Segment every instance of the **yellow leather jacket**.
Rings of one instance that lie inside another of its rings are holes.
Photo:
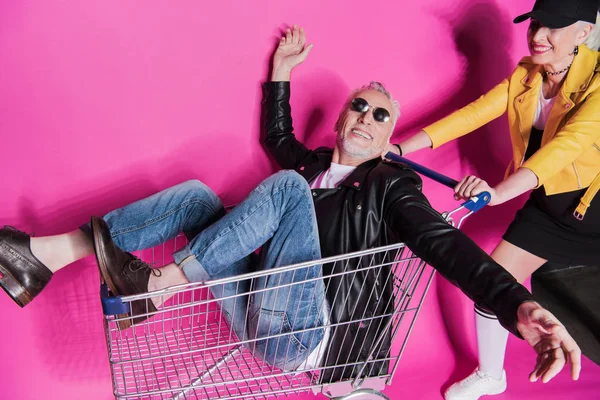
[[[507,175],[521,166],[534,172],[538,179],[538,187],[543,185],[547,195],[567,192],[589,187],[587,194],[588,203],[600,187],[600,53],[581,45],[558,95],[544,130],[541,148],[525,162],[523,161],[533,124],[542,82],[542,66],[532,63],[529,56],[521,60],[512,75],[474,102],[424,129],[430,137],[435,148],[451,140],[467,134],[507,112],[513,152],[513,159],[507,170]]]

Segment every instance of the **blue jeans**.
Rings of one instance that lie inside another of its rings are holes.
[[[124,251],[134,251],[159,245],[183,232],[190,243],[172,255],[190,282],[206,281],[320,259],[320,250],[318,230],[310,188],[301,176],[291,171],[282,171],[268,178],[252,191],[244,201],[227,213],[218,197],[205,185],[198,181],[188,181],[111,212],[104,217],[116,245]],[[290,272],[271,274],[260,278],[213,286],[211,292],[220,302],[222,312],[240,340],[257,355],[269,363],[286,370],[292,370],[302,363],[323,339],[323,329],[315,329],[323,326],[324,288],[321,265]],[[260,260],[255,264],[253,253],[262,246]],[[285,286],[295,282],[301,283]]]

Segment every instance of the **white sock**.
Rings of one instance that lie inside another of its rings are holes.
[[[503,371],[505,353],[508,337],[508,331],[500,325],[496,316],[476,306],[475,309],[477,338],[478,344],[479,366],[480,370],[495,379],[501,379]]]

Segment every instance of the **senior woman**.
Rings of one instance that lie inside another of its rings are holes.
[[[474,176],[466,176],[455,188],[456,198],[467,198],[482,191],[489,191],[492,196],[491,205],[503,203],[533,189],[529,199],[518,213],[492,254],[492,258],[512,273],[519,282],[523,282],[548,260],[571,265],[595,265],[600,259],[600,200],[595,196],[600,187],[600,55],[596,50],[600,42],[600,28],[596,26],[599,0],[537,0],[532,11],[515,18],[515,24],[531,19],[527,34],[530,56],[521,60],[512,75],[474,102],[422,130],[390,150],[406,154],[427,147],[436,148],[449,141],[471,132],[507,112],[513,151],[512,162],[503,181],[494,187]],[[477,400],[480,396],[502,393],[506,388],[506,377],[503,367],[508,334],[489,311],[476,307],[476,323],[480,365],[470,376],[451,386],[445,394],[445,400]]]

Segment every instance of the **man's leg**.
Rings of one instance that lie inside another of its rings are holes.
[[[300,366],[320,344],[324,335],[324,329],[315,329],[323,326],[325,309],[325,287],[323,282],[321,265],[269,274],[256,279],[253,283],[251,299],[249,310],[248,333],[250,338],[259,339],[248,346],[268,362],[285,370],[293,370]],[[279,228],[271,240],[263,246],[260,268],[262,271],[320,258],[320,256],[306,257],[310,254],[315,254],[311,243],[305,240],[316,232],[316,219],[306,217],[307,212],[298,206],[281,220]]]
[[[292,171],[282,171],[266,179],[240,204],[224,217],[197,235],[188,245],[174,255],[175,260],[190,281],[205,281],[247,272],[232,266],[263,245],[262,258],[259,269],[270,269],[281,266],[320,259],[319,238],[313,202],[309,186],[301,176]],[[246,307],[246,302],[225,302],[221,305],[232,321],[234,329],[240,338],[248,336],[253,340],[300,330],[309,330],[275,338],[250,342],[248,346],[267,361],[285,369],[292,369],[301,363],[319,343],[323,335],[323,329],[310,330],[322,324],[321,313],[324,295],[324,287],[321,279],[277,288],[279,286],[321,277],[321,266],[284,273],[272,274],[252,281],[252,291],[267,289],[252,295],[250,307]],[[239,294],[239,289],[234,282],[227,287],[213,288],[213,294],[223,297]]]
[[[166,242],[183,232],[190,240],[203,230],[225,215],[224,207],[216,194],[207,186],[196,180],[190,180],[113,211],[103,217],[110,229],[111,238],[120,249],[128,252],[153,247]],[[90,235],[89,224],[80,227]]]
[[[189,181],[165,190],[154,195],[109,213],[105,218],[117,245],[129,251],[150,247],[172,238],[182,231],[189,237],[193,237],[201,230],[220,218],[224,213],[223,207],[219,199],[208,187],[197,181]],[[92,254],[94,250],[91,239],[91,232],[89,224],[77,230],[65,234],[47,237],[33,238],[23,232],[7,227],[0,229],[0,286],[21,306],[26,305],[46,286],[53,273],[69,264]],[[166,273],[161,281],[181,279],[176,274]]]
[[[119,241],[119,228],[109,227],[102,219],[94,218],[92,226],[99,266],[107,283],[113,279],[117,294],[134,294],[146,291],[149,280],[161,281],[163,271],[181,268],[185,281],[204,281],[240,275],[251,271],[248,256],[267,242],[261,267],[266,268],[314,260],[320,257],[318,234],[311,193],[306,181],[294,172],[284,171],[267,178],[240,204],[229,213],[198,234],[181,250],[173,254],[176,266],[170,265],[157,269],[150,268],[115,246],[111,238],[114,234]],[[254,299],[254,307],[248,308],[247,295],[250,285],[248,280],[241,280],[220,286],[212,286],[211,291],[220,302],[223,311],[240,339],[245,340],[249,333],[254,340],[299,329],[310,329],[321,324],[320,313],[324,292],[322,281],[318,279],[314,282],[307,282],[294,289],[273,289]],[[269,362],[287,369],[299,364],[320,342],[323,332],[319,329],[287,336],[277,341],[259,341],[255,347],[251,341],[248,345]],[[321,267],[313,267],[254,282],[254,286],[272,289],[275,285],[290,283],[321,276]],[[139,322],[156,310],[153,305],[139,301],[131,304],[134,317],[133,323]],[[149,239],[155,233],[139,234],[147,246],[155,243]],[[119,245],[130,249],[127,242],[121,241]],[[277,319],[270,315],[276,313],[281,322],[277,325]],[[167,232],[161,236],[167,238],[171,235]],[[131,235],[131,229],[124,229]],[[158,282],[158,288],[164,287]]]

